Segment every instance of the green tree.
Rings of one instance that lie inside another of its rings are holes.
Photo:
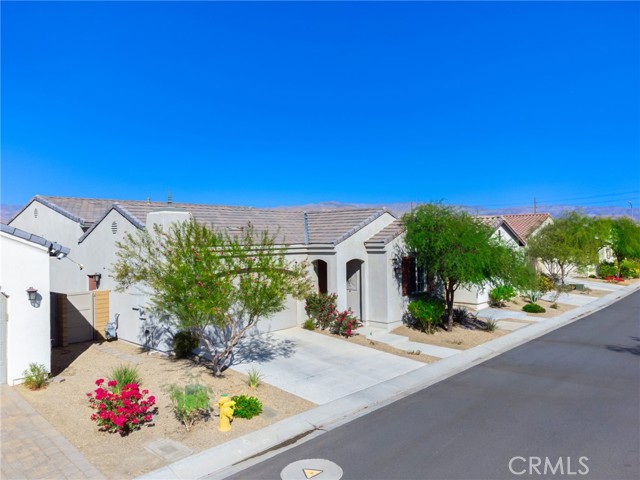
[[[488,283],[509,283],[517,287],[526,287],[534,277],[533,272],[523,256],[493,236],[493,230],[465,212],[453,207],[436,204],[422,205],[402,218],[406,227],[405,242],[408,249],[416,258],[416,262],[430,274],[439,277],[443,284],[444,290],[447,321],[447,328],[450,332],[453,327],[453,310],[454,296],[457,289],[478,286]]]
[[[598,250],[605,245],[607,236],[607,225],[602,220],[587,216],[578,212],[572,211],[558,218],[552,223],[546,226],[536,235],[529,240],[527,250],[529,257],[534,261],[539,260],[556,283],[560,283],[564,285],[566,277],[577,268],[584,268],[598,263]]]
[[[628,217],[621,217],[610,220],[610,235],[608,244],[617,260],[618,276],[622,275],[621,271],[622,263],[625,259],[640,259],[640,225]]]
[[[251,227],[244,228],[236,235],[214,230],[194,221],[173,224],[166,233],[156,225],[152,232],[140,230],[134,235],[128,235],[118,245],[117,260],[112,271],[120,292],[137,284],[148,287],[153,309],[163,318],[181,330],[190,330],[199,338],[209,354],[211,366],[218,375],[231,359],[234,348],[246,333],[262,318],[268,317],[284,309],[287,295],[302,300],[310,291],[306,264],[290,261],[285,256],[285,250],[275,244],[274,237],[265,232],[256,232]]]

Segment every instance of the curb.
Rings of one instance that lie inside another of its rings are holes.
[[[305,441],[428,387],[550,332],[579,320],[608,306],[615,302],[640,290],[640,283],[636,283],[560,315],[515,331],[432,364],[426,365],[410,372],[283,420],[264,428],[188,457],[139,477],[139,479],[190,479],[206,477],[213,479],[222,479],[278,453],[285,448],[289,448],[301,441]]]

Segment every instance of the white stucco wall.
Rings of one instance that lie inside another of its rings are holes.
[[[361,267],[362,271],[363,307],[362,317],[363,321],[367,321],[372,307],[371,283],[376,281],[376,277],[372,275],[367,261],[368,257],[364,242],[394,221],[395,217],[388,213],[385,213],[361,229],[335,247],[336,254],[333,258],[333,265],[328,265],[328,290],[338,294],[337,303],[338,310],[345,310],[347,306],[347,262],[356,259],[364,261]]]
[[[396,278],[395,269],[397,261],[396,257],[402,249],[403,243],[402,235],[381,248],[372,248],[368,249],[369,277],[369,314],[366,325],[391,330],[402,325],[402,319],[408,298],[402,296],[402,278]]]
[[[24,371],[32,363],[43,364],[49,372],[51,368],[50,309],[49,255],[46,248],[0,232],[0,291],[8,297],[7,302],[8,317],[6,346],[7,350],[7,384],[21,383]],[[33,306],[29,300],[26,291],[30,286],[38,290],[39,304]]]
[[[78,240],[84,233],[79,224],[35,200],[28,205],[10,224],[12,226],[60,244],[71,249],[70,258],[79,263],[84,263],[85,260],[77,249]],[[59,260],[51,257],[50,261],[51,285],[51,291],[64,293],[84,291],[89,290],[85,272],[81,271],[78,265],[67,259]]]

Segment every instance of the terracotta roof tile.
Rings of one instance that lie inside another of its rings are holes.
[[[505,220],[518,235],[526,241],[531,234],[536,230],[548,219],[552,218],[550,214],[546,213],[537,213],[533,214],[507,214],[503,215]]]

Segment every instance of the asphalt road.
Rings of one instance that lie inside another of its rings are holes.
[[[602,310],[439,383],[310,440],[230,477],[236,479],[279,479],[281,471],[291,463],[302,459],[325,458],[339,465],[348,480],[568,478],[640,479],[640,291]],[[318,474],[314,480],[324,480],[324,474]]]

